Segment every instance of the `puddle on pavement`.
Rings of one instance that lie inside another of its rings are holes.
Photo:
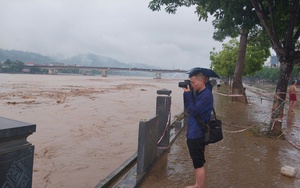
[[[249,90],[247,94],[249,100],[249,104],[233,103],[230,97],[214,93],[215,107],[217,115],[224,123],[224,140],[218,143],[210,145],[206,147],[206,188],[264,188],[268,187],[277,188],[295,188],[300,187],[300,151],[298,146],[300,146],[300,130],[299,111],[296,110],[292,126],[286,126],[288,118],[284,117],[283,128],[288,139],[273,139],[255,135],[251,130],[239,131],[250,127],[269,123],[271,110],[272,100],[261,100],[261,97],[253,93]],[[145,178],[139,187],[143,188],[158,187],[168,187],[172,188],[179,187],[183,187],[194,184],[194,176],[192,164],[188,152],[185,139],[185,129],[172,146],[170,150],[163,155]],[[285,176],[280,173],[280,168],[285,165],[291,166],[296,168],[296,176],[292,178]],[[229,89],[222,86],[220,92],[226,93]],[[288,103],[284,106],[288,107]],[[295,144],[294,147],[291,143]]]

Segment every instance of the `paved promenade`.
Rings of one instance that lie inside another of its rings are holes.
[[[210,145],[206,147],[206,188],[281,188],[295,188],[300,187],[300,165],[299,160],[300,156],[300,152],[297,146],[300,146],[299,138],[300,134],[299,111],[297,111],[294,119],[294,123],[292,127],[286,127],[286,119],[283,123],[283,128],[289,141],[280,136],[277,140],[256,134],[256,130],[268,125],[271,109],[272,99],[265,97],[273,95],[247,85],[247,95],[249,98],[249,104],[232,103],[230,97],[224,95],[214,94],[216,112],[218,116],[223,122],[224,140],[218,143]],[[159,188],[170,188],[183,187],[194,184],[194,174],[191,160],[189,156],[185,138],[185,129],[170,148],[169,152],[164,153],[141,183],[139,187],[144,188],[156,187]],[[279,172],[283,165],[288,165],[296,168],[296,176],[292,178],[284,176]],[[264,95],[258,94],[264,92]],[[289,142],[290,141],[295,144],[293,145]],[[225,90],[219,92],[225,92]]]

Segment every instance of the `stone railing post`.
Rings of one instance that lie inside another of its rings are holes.
[[[159,139],[158,147],[161,148],[168,148],[170,143],[170,129],[171,109],[171,97],[170,95],[172,91],[170,90],[164,89],[160,89],[162,90],[158,90],[157,93],[160,96],[157,96],[156,109],[156,113],[159,119],[158,137]]]
[[[34,147],[31,143],[27,142],[27,137],[36,131],[36,125],[22,122],[5,118],[0,117],[0,187],[3,188],[15,187],[26,188],[32,188],[33,161],[34,155]]]

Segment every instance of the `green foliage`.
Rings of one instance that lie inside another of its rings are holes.
[[[23,62],[18,60],[14,61],[12,61],[9,59],[7,59],[7,60],[1,63],[0,64],[0,73],[21,73],[25,72],[23,71],[25,67]],[[29,72],[34,74],[39,73],[45,73],[40,68],[34,67],[27,67],[29,70]]]
[[[18,60],[14,61],[12,61],[9,59],[8,59],[2,63],[0,63],[0,72],[11,73],[18,73],[22,72],[22,71],[24,67],[24,63]]]
[[[276,53],[280,61],[288,64],[292,64],[297,61],[300,62],[300,52],[295,50],[299,50],[300,23],[300,9],[299,0],[288,0],[284,1],[272,0],[274,1],[266,0],[250,0],[264,28],[271,40],[272,47]],[[285,75],[281,75],[281,80],[285,80],[287,79],[282,79]],[[281,73],[289,75],[289,72],[285,72]]]
[[[161,6],[166,6],[165,11],[169,13],[175,14],[177,10],[178,7],[184,6],[188,7],[194,5],[195,5],[196,1],[190,0],[154,0],[150,1],[150,2],[148,7],[152,10],[155,11],[159,11],[161,10]]]
[[[244,70],[245,75],[253,75],[256,71],[261,70],[264,63],[271,54],[270,55],[269,43],[267,39],[266,41],[266,34],[263,32],[261,32],[254,37],[252,37],[248,42],[246,56]]]
[[[169,13],[176,13],[177,7],[196,5],[196,12],[199,16],[199,20],[207,20],[210,15],[214,17],[212,23],[215,29],[213,36],[214,40],[222,41],[227,37],[235,38],[245,32],[249,37],[247,43],[248,43],[245,62],[243,73],[243,75],[249,75],[262,68],[263,63],[270,54],[269,50],[270,44],[266,34],[261,29],[260,22],[250,0],[222,0],[224,1],[216,0],[212,0],[208,1],[202,0],[152,0],[149,4],[149,8],[153,10],[159,11],[161,6],[166,6],[165,10]],[[234,41],[230,41],[228,45],[223,45],[223,51],[218,53],[214,52],[210,52],[210,58],[212,62],[212,66],[220,75],[233,78],[238,55],[238,44],[236,40]],[[244,62],[240,61],[239,64],[243,66]],[[237,74],[235,77],[242,76],[242,74]],[[240,57],[242,57],[244,53],[239,53]]]
[[[265,31],[270,40],[270,44],[262,43],[267,46],[271,44],[280,62],[280,69],[268,69],[264,68],[262,72],[256,74],[257,77],[268,76],[268,79],[273,81],[277,79],[278,83],[275,89],[285,93],[287,89],[289,77],[295,72],[292,72],[294,65],[300,64],[299,38],[300,36],[300,0],[221,0],[158,0],[153,0],[149,3],[154,3],[153,10],[160,10],[160,6],[167,6],[166,10],[172,13],[176,12],[177,7],[184,6],[184,1],[197,6],[197,12],[200,20],[203,19],[207,20],[209,14],[216,18],[212,23],[217,31],[214,32],[214,39],[221,41],[228,36],[236,39],[236,33],[243,34],[247,34],[250,38],[255,38],[255,33],[261,33],[258,31]],[[253,49],[248,43],[244,69],[244,75],[250,75],[255,72],[254,69],[260,70],[262,65],[259,61],[264,59],[264,56],[269,53],[265,50],[259,50],[259,48],[254,46]],[[221,75],[231,71],[229,65],[225,68],[227,64],[233,62],[232,57],[231,60],[225,59],[226,55],[233,55],[226,51],[218,53],[211,52],[212,67]],[[272,134],[277,135],[282,133],[281,129],[282,123],[273,120],[279,116],[273,114],[280,114],[281,118],[283,115],[283,107],[275,109],[277,113],[272,113],[271,125],[273,124]],[[243,50],[237,58],[243,60]],[[237,73],[242,70],[241,66],[237,66]],[[278,105],[277,99],[273,101],[275,107]],[[237,65],[242,65],[242,61],[239,61]],[[281,94],[281,98],[285,98],[285,94]],[[236,74],[236,79],[242,74]],[[258,53],[257,57],[254,53]],[[220,67],[220,70],[215,69]],[[299,74],[299,72],[294,74]]]
[[[279,73],[279,69],[277,68],[263,67],[261,70],[256,72],[256,73],[249,77],[248,78],[254,81],[261,81],[274,83],[275,82],[278,80]]]
[[[222,51],[218,52],[210,52],[211,68],[217,72],[220,76],[228,77],[232,78],[234,75],[235,68],[237,59],[239,44],[237,40],[235,39],[231,39],[227,44],[223,44]],[[245,61],[243,75],[253,75],[256,71],[261,70],[264,63],[270,55],[270,54],[269,50],[260,46],[258,42],[250,41],[247,46],[246,58]]]
[[[207,20],[209,14],[215,18],[212,23],[215,29],[213,36],[214,40],[223,41],[227,37],[235,38],[243,32],[249,33],[249,37],[250,36],[257,32],[259,21],[255,11],[252,8],[252,3],[248,0],[238,0],[232,1],[228,0],[226,1],[213,0],[209,1],[198,1],[197,11],[199,18],[199,20],[203,19]]]
[[[235,66],[237,58],[238,50],[238,44],[237,40],[232,40],[228,42],[230,43],[224,44],[223,43],[222,51],[218,52],[213,52],[215,51],[210,52],[211,68],[221,76],[224,77],[228,77],[232,78],[234,74]]]
[[[299,66],[295,66],[292,72],[291,77],[294,79],[299,79],[300,77],[300,66],[298,65]]]

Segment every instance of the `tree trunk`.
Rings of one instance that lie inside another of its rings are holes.
[[[234,78],[232,86],[232,93],[235,94],[240,94],[244,96],[240,97],[233,97],[232,100],[234,101],[238,101],[246,103],[248,103],[244,88],[242,83],[243,67],[245,60],[246,51],[247,43],[248,32],[242,32],[240,36],[239,50],[237,60],[235,69]]]
[[[285,28],[285,38],[278,38],[278,32],[283,28],[275,27],[277,25],[281,25],[275,21],[277,20],[269,19],[267,18],[272,18],[273,14],[276,13],[278,7],[274,4],[269,4],[273,6],[266,8],[266,10],[269,8],[271,14],[266,17],[265,10],[260,1],[256,0],[251,0],[253,6],[265,30],[270,37],[273,50],[274,50],[279,58],[280,64],[280,70],[279,77],[276,88],[276,92],[274,98],[270,124],[269,131],[272,135],[278,135],[282,133],[282,121],[287,88],[291,73],[294,65],[298,63],[300,59],[300,55],[299,50],[295,51],[295,42],[298,41],[300,35],[299,24],[296,24],[296,20],[299,13],[299,0],[293,1],[293,7],[290,7],[289,12],[289,24],[288,28]]]
[[[272,109],[271,120],[269,128],[270,134],[276,136],[280,135],[282,132],[282,121],[284,113],[284,108],[287,90],[289,79],[293,69],[293,62],[280,62],[280,67],[279,77],[276,88],[276,92],[274,96],[274,100]]]
[[[230,89],[230,78],[231,80],[230,76],[227,76],[227,80],[225,84],[229,86]]]

